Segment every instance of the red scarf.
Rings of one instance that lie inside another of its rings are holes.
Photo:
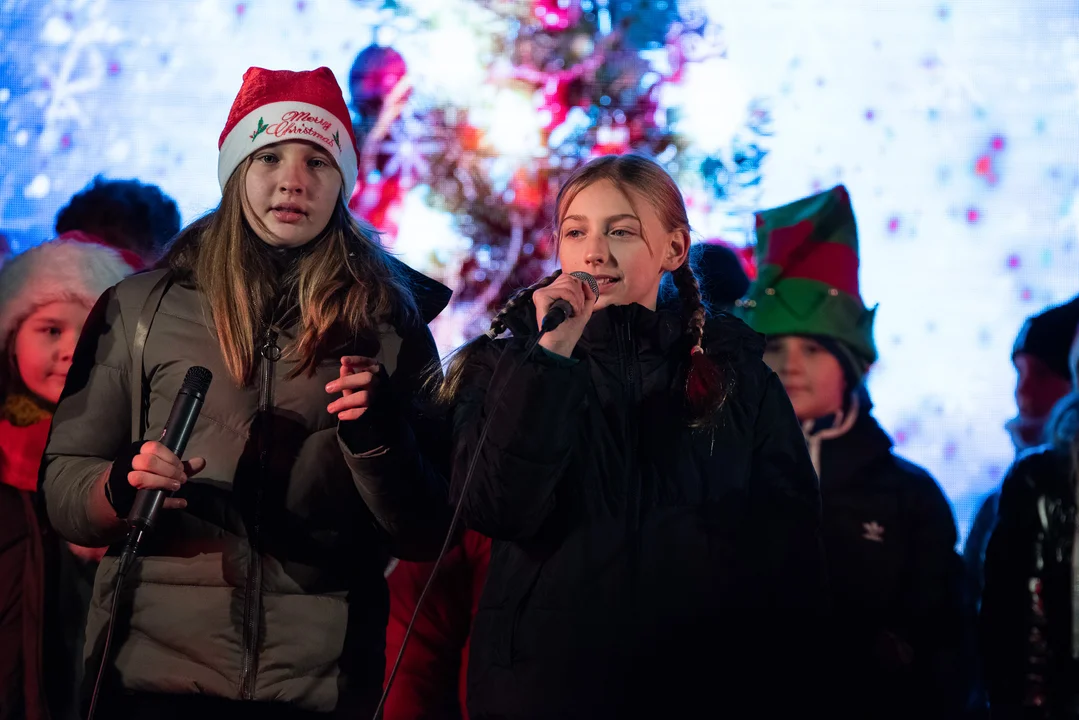
[[[21,490],[33,492],[37,490],[38,472],[45,447],[52,418],[46,418],[24,427],[17,427],[6,418],[0,420],[0,481]]]

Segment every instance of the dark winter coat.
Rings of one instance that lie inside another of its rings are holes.
[[[960,560],[956,552],[956,526],[948,500],[934,479],[924,470],[894,455],[890,438],[868,412],[868,398],[849,432],[821,443],[820,460],[825,545],[834,618],[833,648],[837,654],[830,684],[836,714],[842,717],[905,718],[957,718],[965,700],[960,673],[962,593]]]
[[[39,492],[23,488],[35,487],[41,455],[44,449],[50,421],[49,417],[19,428],[0,418],[0,720],[63,720],[76,717],[75,688],[81,649],[77,643],[86,615],[88,587],[81,577],[82,566],[45,520]]]
[[[387,597],[383,571],[390,553],[421,558],[437,550],[447,523],[445,471],[422,454],[425,422],[411,403],[424,371],[438,355],[426,323],[445,305],[449,292],[439,286],[418,300],[424,317],[383,327],[379,337],[353,339],[329,350],[313,376],[288,377],[296,361],[275,351],[263,350],[259,380],[242,388],[231,381],[196,287],[182,278],[165,293],[146,342],[144,363],[148,402],[146,439],[158,438],[188,368],[200,364],[215,375],[184,455],[207,458],[206,469],[183,486],[186,510],[162,513],[122,594],[122,623],[113,646],[114,681],[127,691],[281,702],[305,710],[370,713],[382,687]],[[131,443],[132,337],[146,297],[163,270],[129,277],[103,295],[87,321],[54,421],[43,466],[43,487],[52,524],[69,541],[90,546],[103,543],[86,512],[88,492]],[[340,355],[372,355],[384,366],[386,401],[355,422],[340,422],[327,411],[326,383],[338,377]],[[118,546],[100,564],[86,634],[92,669],[99,656],[113,594]],[[295,323],[265,340],[284,348],[298,331]]]
[[[985,586],[981,606],[980,625],[983,665],[993,718],[1042,717],[1068,719],[1079,717],[1079,643],[1074,636],[1075,599],[1073,557],[1076,528],[1076,484],[1068,449],[1047,446],[1024,453],[1009,470],[1002,487],[996,526],[989,540],[985,563]],[[1045,714],[1029,713],[1028,709],[1040,706]]]
[[[738,705],[766,716],[784,706],[809,709],[818,647],[811,634],[818,627],[825,592],[817,482],[793,410],[776,376],[762,363],[763,339],[729,315],[709,321],[705,349],[723,370],[729,394],[711,429],[688,430],[683,404],[688,346],[679,316],[634,305],[607,308],[594,314],[570,360],[538,350],[525,357],[526,342],[537,333],[533,307],[526,303],[509,321],[515,338],[485,343],[467,368],[455,413],[454,493],[464,493],[464,516],[471,527],[494,539],[488,578],[474,623],[467,704],[472,718],[633,717],[711,717]],[[465,489],[466,468],[476,451],[480,453],[472,483]],[[481,426],[497,411],[483,446],[477,446]]]

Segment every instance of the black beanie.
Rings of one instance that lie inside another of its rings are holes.
[[[1072,380],[1072,370],[1069,366],[1069,352],[1079,324],[1079,295],[1067,303],[1059,306],[1052,307],[1028,319],[1020,331],[1013,348],[1012,360],[1020,353],[1026,353],[1039,359],[1052,371],[1063,379]]]
[[[724,245],[713,243],[702,243],[691,246],[690,263],[698,279],[705,302],[716,309],[721,310],[729,308],[748,291],[750,281],[736,253]]]

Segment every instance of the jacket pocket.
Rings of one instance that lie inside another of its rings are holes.
[[[485,587],[474,622],[472,650],[473,658],[470,662],[478,667],[489,664],[504,668],[511,667],[514,654],[514,640],[521,615],[531,596],[538,580],[542,563],[528,562],[515,548],[497,542],[492,551],[492,559]]]

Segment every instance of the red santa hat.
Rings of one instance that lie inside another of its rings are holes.
[[[331,70],[325,67],[309,71],[278,71],[252,67],[245,72],[241,89],[234,102],[219,140],[219,180],[222,190],[236,168],[250,155],[261,147],[288,140],[305,140],[323,149],[335,160],[342,175],[346,197],[350,197],[357,180],[358,155],[350,115],[341,90]]]
[[[49,241],[42,243],[16,256],[7,262],[0,273],[0,351],[4,348],[14,330],[37,308],[55,301],[75,301],[85,305],[88,311],[103,292],[133,272],[134,268],[123,260],[119,251],[96,242],[76,230]]]

